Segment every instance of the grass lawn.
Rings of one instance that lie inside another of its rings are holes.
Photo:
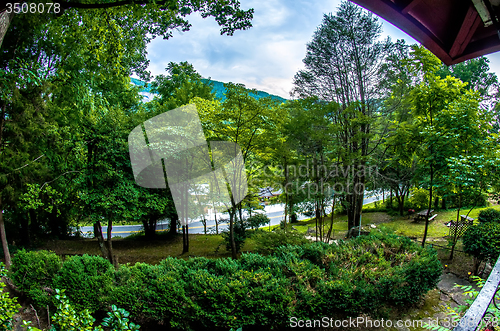
[[[158,240],[145,240],[144,237],[139,237],[135,240],[117,239],[112,241],[114,253],[118,258],[119,264],[142,262],[152,264],[157,264],[162,260],[169,256],[186,259],[190,257],[197,257],[202,256],[210,258],[231,257],[230,252],[226,251],[221,235],[194,235],[189,235],[189,252],[182,255],[182,235],[172,237],[158,236]],[[40,249],[45,249],[53,251],[59,255],[80,255],[84,254],[95,255],[101,255],[96,239],[86,239],[82,240],[62,240],[46,242]],[[250,237],[245,243],[242,249],[243,252],[254,250],[255,243]]]

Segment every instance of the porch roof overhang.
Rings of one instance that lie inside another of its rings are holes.
[[[500,39],[499,35],[500,25],[500,0],[350,0],[390,22],[418,41],[433,53],[447,65],[455,64],[470,59],[495,52],[500,51]]]

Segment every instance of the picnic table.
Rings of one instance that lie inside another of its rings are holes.
[[[427,214],[432,215],[432,214],[434,210],[431,209],[428,213],[428,210],[426,209],[422,211],[421,211],[415,215],[414,221],[417,222],[421,221],[425,221],[426,219]],[[432,220],[438,215],[436,214],[430,217],[429,216],[429,220]]]

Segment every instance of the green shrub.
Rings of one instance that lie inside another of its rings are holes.
[[[480,223],[480,224],[469,227],[462,237],[465,253],[472,255],[480,261],[490,260],[495,262],[500,254],[500,223]]]
[[[117,305],[126,309],[139,321],[149,322],[154,321],[167,324],[174,328],[188,329],[189,321],[197,316],[197,311],[191,300],[189,295],[185,292],[187,285],[181,276],[186,274],[188,270],[185,266],[185,261],[173,258],[167,258],[158,265],[154,266],[143,263],[138,263],[133,266],[121,266],[117,272],[115,277],[116,285],[112,290],[110,294],[110,301]]]
[[[49,251],[27,251],[23,249],[18,251],[12,258],[12,265],[9,272],[9,276],[17,287],[31,298],[38,307],[44,307],[52,302],[49,292],[54,288],[53,283],[54,276],[58,273],[61,268],[62,263],[60,257],[54,253]]]
[[[269,217],[265,214],[260,213],[256,213],[250,217],[246,218],[246,222],[250,228],[255,229],[259,228],[259,227],[270,223],[270,221]]]
[[[54,286],[58,288],[64,288],[69,299],[78,310],[88,309],[92,313],[102,307],[101,302],[106,301],[106,297],[111,290],[114,276],[114,269],[107,259],[97,256],[82,255],[84,256],[73,256],[65,261],[54,281]]]
[[[263,231],[254,235],[253,238],[256,244],[256,252],[263,254],[269,254],[275,251],[278,247],[286,245],[301,245],[305,244],[309,242],[304,236],[303,234],[293,231],[287,231],[280,229],[272,232]]]
[[[411,190],[410,203],[414,206],[416,210],[429,208],[428,207],[429,201],[429,191],[425,189],[421,188],[413,188]]]
[[[289,325],[289,317],[309,318],[358,316],[364,314],[376,317],[381,315],[388,307],[412,304],[430,289],[434,288],[441,274],[442,268],[435,251],[429,248],[424,249],[407,238],[391,234],[377,233],[330,245],[319,242],[305,242],[298,245],[276,245],[272,255],[243,254],[239,260],[196,258],[185,260],[170,257],[153,266],[141,262],[131,266],[126,265],[114,270],[106,260],[94,257],[74,257],[66,261],[56,277],[57,285],[65,284],[72,297],[70,301],[94,310],[115,305],[130,311],[136,322],[149,324],[156,323],[164,327],[184,330],[256,328],[283,328]],[[123,323],[128,323],[127,315],[117,308],[113,309],[112,316],[119,317]],[[73,323],[84,324],[90,320],[89,312],[82,315],[83,321]],[[120,322],[107,319],[106,325],[113,325]],[[70,317],[60,316],[60,321],[71,321]]]
[[[295,257],[297,262],[293,263],[293,258],[288,257],[289,265],[293,265],[292,271],[301,279],[308,279],[308,285],[298,291],[298,298],[297,315],[307,316],[310,312],[308,306],[314,312],[345,314],[355,316],[361,313],[378,315],[383,307],[389,305],[402,305],[414,303],[429,290],[435,287],[442,270],[437,254],[433,249],[423,249],[407,238],[381,233],[368,236],[363,236],[347,241],[341,241],[336,245],[327,245],[323,243],[313,243],[299,247],[295,246],[281,247],[277,252],[283,255],[290,254]],[[319,268],[316,270],[307,264],[302,265],[304,259],[311,262]],[[325,270],[327,276],[322,278],[320,270]],[[297,273],[298,266],[304,269]],[[305,291],[310,287],[316,291]]]
[[[239,220],[235,220],[233,226],[234,240],[237,252],[240,252],[243,245],[245,241],[249,236],[247,229],[248,225],[245,221],[241,221]],[[229,226],[228,229],[221,232],[223,238],[223,242],[225,245],[227,251],[231,251],[231,242],[230,237]]]
[[[457,193],[453,194],[450,194],[449,200],[450,204],[450,207],[458,208],[461,204],[461,207],[471,206],[478,207],[483,207],[487,205],[487,197],[488,199],[487,193],[483,192],[484,193],[472,191],[464,191],[461,196]]]
[[[480,223],[486,223],[493,222],[500,223],[500,211],[493,208],[486,208],[488,209],[484,209],[479,212],[478,219]]]

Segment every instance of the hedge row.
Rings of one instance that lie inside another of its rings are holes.
[[[379,234],[359,238],[332,245],[321,243],[311,243],[300,246],[282,246],[271,255],[243,254],[239,260],[196,258],[187,260],[168,258],[157,265],[138,263],[133,266],[123,265],[116,271],[104,258],[91,256],[75,256],[63,262],[53,253],[42,251],[32,252],[20,251],[14,257],[10,277],[19,288],[29,294],[38,305],[44,306],[51,301],[50,288],[65,288],[69,299],[80,309],[86,308],[92,311],[104,310],[112,304],[122,307],[131,313],[132,319],[141,324],[156,323],[178,329],[225,329],[246,326],[263,326],[269,328],[288,325],[291,315],[298,318],[358,316],[363,313],[377,317],[386,306],[413,304],[429,290],[435,287],[442,270],[435,251],[431,249],[423,249],[406,238]]]

